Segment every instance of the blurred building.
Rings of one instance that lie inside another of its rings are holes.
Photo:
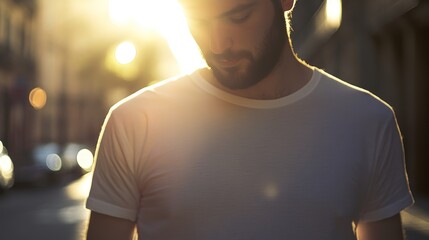
[[[89,12],[88,7],[93,1],[64,0],[60,1],[38,0],[37,23],[38,30],[37,37],[37,58],[38,68],[37,77],[39,86],[46,91],[46,105],[38,111],[35,121],[35,144],[50,142],[55,142],[62,145],[68,142],[93,143],[95,126],[91,126],[92,122],[99,125],[103,110],[98,112],[97,103],[99,94],[92,92],[98,81],[85,81],[79,74],[82,63],[90,52],[85,52],[93,39],[91,34],[91,23],[88,19],[90,14],[97,15],[97,12]],[[92,114],[88,115],[84,112],[85,107],[93,107]]]
[[[162,59],[165,63],[172,59],[172,55],[162,39],[154,33],[140,31],[134,27],[114,26],[109,18],[108,9],[109,0],[63,0],[59,1],[45,0],[38,0],[37,22],[38,26],[37,42],[38,84],[47,92],[47,99],[46,106],[37,112],[36,142],[54,141],[62,145],[68,142],[77,142],[95,146],[102,122],[110,106],[153,81],[166,77],[163,71],[157,67]],[[124,40],[134,42],[137,54],[133,62],[129,64],[112,63],[110,58],[115,47]]]
[[[32,131],[32,121],[34,114],[34,109],[32,109],[28,101],[28,92],[32,89],[35,84],[35,75],[36,71],[35,58],[35,19],[36,5],[35,1],[29,0],[1,0],[0,3],[0,139],[8,148],[11,155],[18,158],[23,156],[24,151],[30,147],[33,136]]]
[[[32,152],[39,144],[54,143],[62,146],[72,142],[86,145],[94,149],[103,120],[110,106],[117,101],[154,81],[167,77],[177,72],[177,65],[165,41],[156,32],[140,31],[132,27],[114,26],[108,17],[108,0],[0,0],[0,139],[8,149],[17,169],[24,165],[32,164],[33,159]],[[107,63],[113,49],[124,40],[134,42],[137,54],[132,64]],[[169,68],[160,68],[161,63]]]
[[[429,84],[427,80],[429,76],[429,8],[429,2],[421,0],[366,0],[362,1],[346,0],[341,1],[337,0],[316,0],[312,1],[298,1],[293,21],[294,27],[293,37],[295,47],[299,55],[308,62],[320,67],[337,76],[347,81],[372,91],[394,107],[403,134],[408,167],[409,176],[412,186],[417,193],[429,193],[429,155],[426,148],[429,129],[426,125],[429,120],[429,94]],[[332,27],[329,23],[328,18],[339,13],[331,7],[339,2],[341,7],[340,25]]]

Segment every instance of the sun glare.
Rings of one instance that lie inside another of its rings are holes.
[[[197,46],[189,33],[181,7],[176,0],[110,0],[109,5],[109,14],[113,23],[119,25],[130,25],[134,23],[144,29],[152,29],[158,31],[166,40],[172,52],[180,67],[181,71],[187,73],[205,65]]]
[[[133,0],[110,0],[109,3],[109,14],[110,18],[114,24],[121,25],[125,24],[130,21],[131,21],[130,11],[132,11],[132,4]]]

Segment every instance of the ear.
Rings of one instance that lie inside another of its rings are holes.
[[[295,0],[281,0],[282,5],[283,9],[283,11],[288,11],[292,10],[295,2]]]

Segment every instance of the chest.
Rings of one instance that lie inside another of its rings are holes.
[[[342,219],[349,223],[358,210],[359,203],[365,184],[366,160],[370,155],[366,149],[366,141],[356,129],[350,128],[348,123],[339,125],[334,122],[304,118],[300,122],[284,117],[280,122],[277,117],[272,119],[259,119],[247,120],[236,118],[232,121],[213,121],[191,124],[178,124],[162,134],[162,141],[156,141],[145,170],[142,188],[142,201],[150,200],[159,210],[167,215],[180,216],[193,216],[197,219],[204,219],[208,216],[217,216],[228,219],[235,219],[231,216],[248,215],[242,219],[266,219],[276,215],[280,219],[291,216],[313,216],[324,217],[325,221]]]

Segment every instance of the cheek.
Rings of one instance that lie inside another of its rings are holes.
[[[243,46],[241,47],[246,47],[248,48],[253,46],[258,42],[261,37],[261,32],[257,29],[260,29],[261,28],[253,27],[252,28],[242,29],[236,37],[237,43],[241,44],[237,47]]]
[[[265,27],[259,24],[258,25],[251,27],[253,28],[248,28],[242,29],[236,37],[234,42],[237,49],[241,49],[245,50],[252,51],[252,52],[258,48],[263,40],[266,33],[265,28]]]
[[[267,33],[271,29],[272,21],[272,15],[266,14],[267,15],[258,14],[258,16],[255,16],[252,20],[248,22],[238,29],[236,31],[236,40],[240,42],[242,45],[246,45],[248,49],[254,47],[257,45],[264,39]]]

